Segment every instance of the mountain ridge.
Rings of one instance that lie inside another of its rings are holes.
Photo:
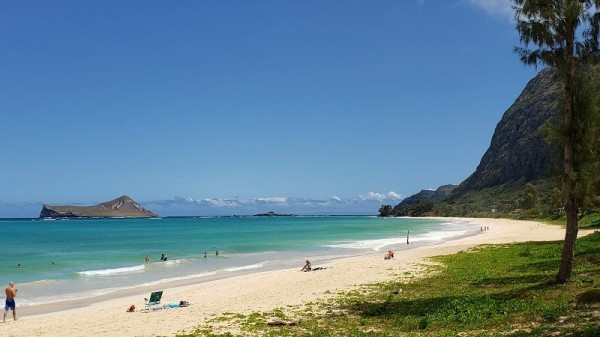
[[[548,203],[551,198],[554,147],[546,141],[542,130],[547,123],[559,118],[562,93],[562,87],[558,79],[554,68],[544,68],[529,81],[514,102],[504,113],[496,126],[489,145],[475,171],[450,192],[445,198],[433,197],[431,193],[420,192],[407,198],[394,207],[394,213],[399,214],[422,199],[430,204],[430,214],[449,216],[470,216],[495,212],[512,213],[521,207],[525,188],[528,184],[532,185],[538,200]]]
[[[529,81],[514,103],[505,112],[496,127],[489,146],[475,171],[456,188],[451,194],[450,199],[456,198],[472,190],[476,191],[516,181],[522,180],[527,182],[550,176],[551,150],[551,145],[546,142],[541,130],[546,121],[554,119],[559,115],[560,109],[561,86],[556,77],[556,71],[552,68],[545,68]]]

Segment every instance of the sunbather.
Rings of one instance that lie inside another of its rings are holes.
[[[310,271],[312,270],[310,261],[308,260],[306,260],[306,265],[305,263],[304,267],[300,270],[304,272]]]
[[[390,259],[394,257],[394,252],[390,250],[388,250],[386,255],[384,257],[385,261],[386,260]]]

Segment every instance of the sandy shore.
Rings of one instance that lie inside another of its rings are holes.
[[[10,312],[5,324],[0,324],[0,336],[172,336],[182,329],[190,331],[210,318],[223,313],[246,313],[296,305],[332,296],[339,291],[350,290],[358,285],[383,281],[403,275],[418,275],[423,273],[423,265],[429,256],[457,253],[475,245],[531,241],[563,240],[564,228],[528,221],[518,221],[502,219],[459,219],[490,228],[476,235],[448,242],[438,245],[397,251],[394,259],[384,261],[382,253],[334,261],[321,265],[328,269],[305,273],[299,272],[300,268],[257,273],[181,287],[164,288],[163,303],[189,301],[192,305],[188,307],[147,312],[126,313],[126,309],[133,304],[139,309],[144,308],[144,297],[148,297],[149,293],[103,301],[86,307],[35,315],[31,314],[31,308],[19,308],[17,299],[18,321],[13,321]],[[580,236],[592,232],[580,230]]]

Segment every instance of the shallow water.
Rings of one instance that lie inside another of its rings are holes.
[[[158,286],[163,283],[190,280],[198,281],[229,277],[241,273],[302,266],[304,260],[309,259],[315,263],[377,251],[406,249],[443,242],[453,238],[478,234],[479,226],[460,222],[426,219],[328,216],[330,217],[245,217],[129,219],[60,219],[51,221],[35,219],[0,219],[0,230],[11,235],[11,240],[3,244],[4,258],[0,263],[0,272],[6,283],[14,280],[19,290],[19,305],[34,305],[74,299],[82,299],[143,286]],[[167,253],[167,262],[160,261],[161,253]],[[406,235],[410,231],[410,245],[406,244]],[[148,263],[144,262],[145,254],[152,258]]]

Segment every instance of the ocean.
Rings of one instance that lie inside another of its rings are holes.
[[[324,265],[331,260],[381,251],[394,250],[398,259],[402,250],[425,245],[432,245],[456,238],[479,234],[479,226],[463,222],[432,219],[384,218],[361,216],[294,216],[290,217],[223,217],[209,218],[197,217],[142,219],[0,219],[0,231],[5,234],[2,249],[3,258],[0,263],[0,282],[14,281],[19,292],[18,306],[33,306],[71,300],[80,300],[143,287],[159,289],[167,283],[196,283],[248,273],[294,267],[301,268],[307,258],[315,266]],[[162,254],[167,254],[167,261],[159,261]],[[147,254],[151,261],[143,261]],[[408,232],[410,244],[406,244]]]

